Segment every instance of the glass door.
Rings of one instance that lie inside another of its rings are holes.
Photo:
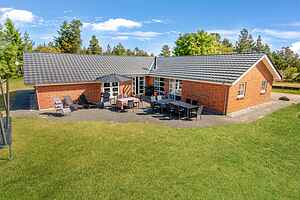
[[[103,86],[103,92],[108,92],[110,95],[110,97],[115,97],[119,95],[119,83],[117,82],[106,82],[108,83],[104,83]]]
[[[145,78],[143,77],[134,77],[132,80],[132,90],[134,95],[143,95],[145,91]]]

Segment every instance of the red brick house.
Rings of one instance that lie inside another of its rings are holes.
[[[199,56],[167,57],[160,57],[156,58],[150,57],[130,57],[63,54],[33,53],[26,53],[24,56],[24,74],[25,84],[29,84],[34,85],[39,109],[49,109],[53,107],[53,97],[62,97],[68,95],[74,100],[78,99],[79,95],[84,93],[90,101],[98,102],[100,99],[100,92],[107,91],[114,96],[123,93],[130,95],[142,95],[149,94],[150,90],[154,90],[155,94],[171,94],[176,98],[185,101],[195,101],[216,112],[225,114],[233,112],[269,101],[270,101],[272,85],[273,81],[282,79],[280,75],[265,54],[242,54]],[[96,80],[99,76],[112,73],[123,74],[132,77],[132,81],[117,83],[102,83]]]

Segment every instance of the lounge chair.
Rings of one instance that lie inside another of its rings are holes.
[[[92,108],[96,108],[97,106],[97,104],[92,102],[88,101],[85,95],[83,94],[82,93],[79,97],[79,101],[78,104],[83,106],[85,108],[89,108],[87,109]]]
[[[56,113],[60,114],[60,115],[64,116],[71,113],[71,112],[70,108],[64,108],[63,102],[57,97],[55,97],[53,98],[54,102],[54,107],[56,111]]]
[[[69,107],[72,112],[78,110],[78,109],[82,109],[84,107],[81,105],[77,104],[73,102],[70,96],[64,96],[64,101],[63,99],[64,107]]]

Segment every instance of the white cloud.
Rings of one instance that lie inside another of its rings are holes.
[[[270,36],[277,38],[284,39],[296,39],[300,38],[300,31],[285,31],[270,29],[254,29],[253,32],[256,33],[262,33],[267,35]]]
[[[150,32],[152,31],[146,32],[140,31],[136,31],[134,32],[122,32],[118,33],[118,35],[129,36],[131,36],[143,38],[152,38],[162,35],[162,33],[156,32]]]
[[[0,22],[2,22],[9,18],[15,22],[28,23],[32,23],[35,19],[35,17],[31,11],[24,10],[20,10],[11,8],[0,8]]]
[[[122,18],[118,18],[114,19],[110,19],[104,22],[96,23],[83,23],[84,28],[90,27],[94,30],[101,31],[117,31],[122,27],[131,29],[132,28],[137,28],[142,26],[142,23],[135,21]]]
[[[117,36],[112,38],[114,40],[127,40],[130,38],[127,36]]]
[[[300,54],[300,41],[296,42],[291,45],[291,49],[295,52],[299,54]]]
[[[293,22],[286,24],[289,26],[296,27],[300,27],[300,22]]]
[[[158,19],[152,19],[152,22],[159,23],[163,23],[165,21]]]

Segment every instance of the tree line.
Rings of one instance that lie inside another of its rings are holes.
[[[80,20],[73,20],[70,22],[64,21],[57,32],[58,36],[52,41],[47,44],[38,45],[33,51],[38,52],[62,53],[74,53],[83,54],[106,55],[130,56],[150,56],[147,52],[137,47],[133,50],[125,48],[120,42],[116,46],[112,47],[108,44],[105,51],[104,51],[98,38],[93,34],[90,40],[88,47],[82,47],[81,30],[82,24]]]
[[[294,52],[288,47],[282,47],[280,50],[272,51],[267,43],[263,41],[262,37],[259,35],[255,41],[252,36],[247,29],[242,29],[239,34],[238,39],[235,43],[230,42],[230,40],[226,38],[222,39],[220,33],[209,33],[202,30],[192,33],[181,34],[175,42],[175,46],[173,50],[167,45],[163,45],[160,56],[175,56],[198,55],[222,54],[243,53],[263,53],[267,54],[275,66],[281,73],[284,79],[290,81],[300,81],[300,58],[298,54]]]
[[[83,54],[106,55],[131,56],[155,56],[137,47],[131,50],[125,47],[120,43],[112,47],[108,44],[104,51],[98,38],[94,34],[90,39],[88,47],[82,47],[81,32],[82,24],[80,20],[73,20],[69,22],[64,21],[57,31],[57,36],[50,42],[46,44],[34,45],[34,43],[30,38],[28,33],[21,34],[10,19],[7,19],[3,26],[0,26],[0,76],[3,77],[1,74],[8,74],[12,77],[22,76],[23,56],[23,52],[39,52],[62,53],[76,53]],[[298,54],[294,52],[288,47],[284,47],[280,50],[272,51],[267,43],[263,41],[261,35],[254,39],[247,29],[242,29],[236,42],[232,43],[229,39],[221,37],[220,33],[208,33],[203,30],[192,33],[180,34],[176,41],[173,49],[167,45],[163,45],[160,56],[173,56],[196,55],[222,54],[264,52],[268,55],[276,67],[281,73],[285,80],[294,81],[300,81],[300,59]]]

